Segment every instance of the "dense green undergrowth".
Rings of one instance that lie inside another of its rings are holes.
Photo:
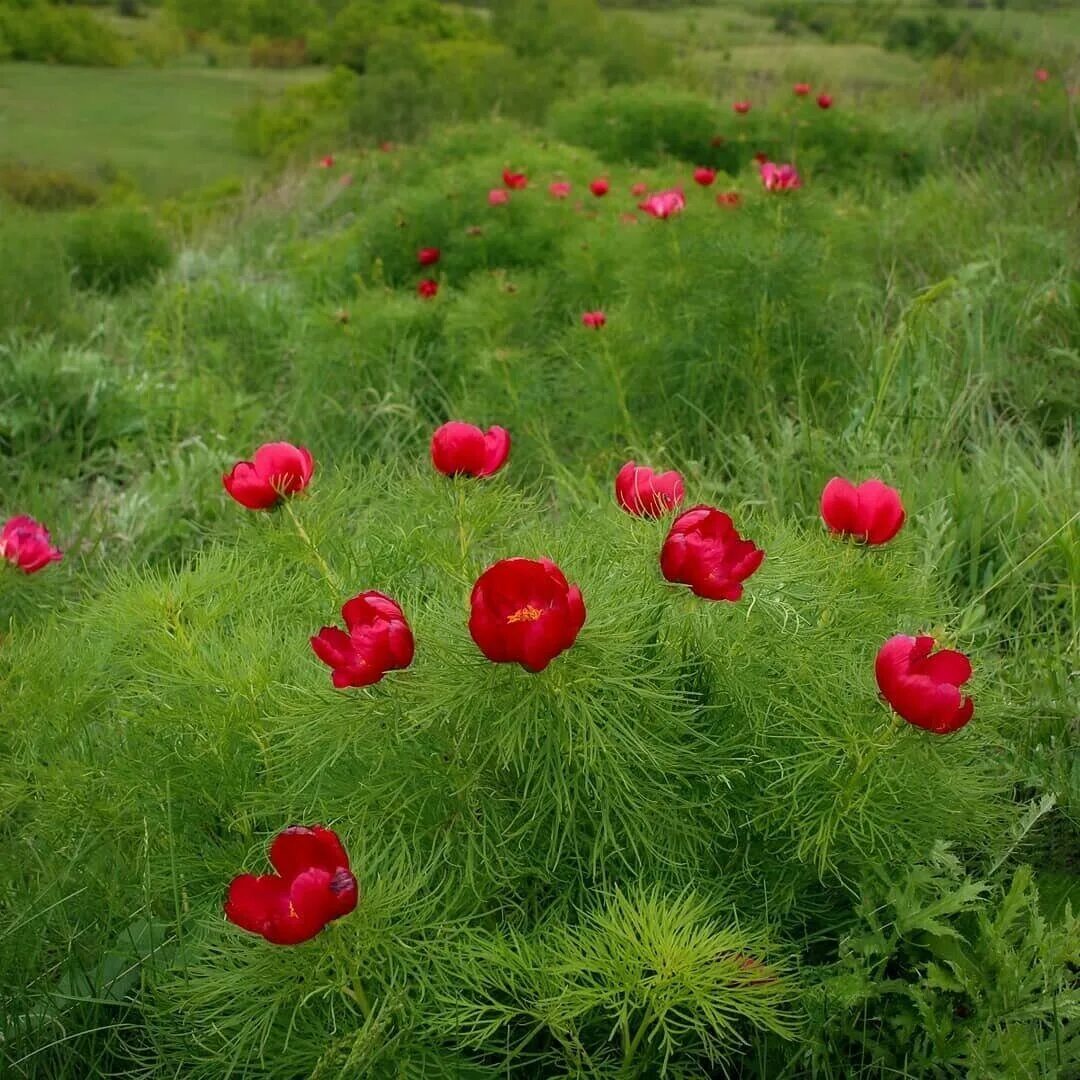
[[[392,151],[341,153],[332,169],[305,168],[209,217],[193,197],[169,258],[136,210],[106,234],[65,214],[4,220],[22,254],[0,266],[8,334],[0,348],[0,463],[5,515],[28,511],[49,524],[67,556],[39,575],[0,574],[0,885],[4,1064],[11,1076],[838,1077],[1070,1077],[1078,1066],[1075,671],[1080,477],[1074,427],[1080,395],[1074,136],[1066,101],[1015,94],[898,121],[775,105],[735,123],[704,101],[651,86],[560,105],[543,132],[495,120]],[[357,910],[302,947],[276,949],[223,922],[220,899],[234,873],[262,870],[267,838],[292,821],[329,823],[343,836],[362,890]],[[691,500],[721,505],[768,554],[739,605],[701,601],[664,583],[656,561],[665,526],[625,516],[610,497],[614,472],[629,457],[683,470]],[[468,591],[480,570],[506,555],[551,556],[582,589],[589,617],[577,643],[540,675],[484,661],[466,631]],[[873,655],[886,637],[922,629],[964,649],[974,660],[975,720],[945,739],[896,723],[874,684]],[[367,691],[336,692],[306,641],[352,594],[372,587],[396,597],[417,633],[416,663]],[[816,508],[822,485],[833,474],[882,477],[902,490],[910,520],[889,547],[867,550],[825,536]],[[286,510],[250,515],[224,496],[221,473],[261,442],[282,437],[311,448],[318,465],[311,490]],[[485,483],[435,476],[425,458],[432,428],[449,417],[506,425],[514,436],[509,468]],[[805,187],[783,198],[763,193],[750,156],[760,147],[803,168]],[[635,213],[634,184],[687,187],[687,210],[666,223]],[[486,201],[505,168],[525,169],[531,185],[497,208]],[[714,188],[695,188],[689,169],[710,161],[722,170]],[[430,272],[415,263],[423,246],[443,252]],[[603,330],[582,327],[582,311],[605,310]],[[434,300],[415,294],[429,272],[441,283]],[[554,179],[573,181],[569,200],[548,196]],[[716,191],[739,191],[738,208],[717,206]],[[601,200],[585,184],[601,174],[612,184]]]

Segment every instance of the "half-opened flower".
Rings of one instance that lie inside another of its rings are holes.
[[[505,187],[512,190],[519,190],[527,187],[528,181],[526,174],[512,171],[507,169],[503,171],[502,178]]]
[[[417,256],[417,260],[420,266],[425,267],[437,264],[441,257],[441,250],[436,247],[425,247],[418,250]]]
[[[681,212],[685,208],[686,202],[684,193],[680,188],[655,193],[639,204],[639,208],[655,218],[663,220]]]
[[[716,178],[716,170],[705,167],[699,167],[694,170],[693,177],[694,181],[700,186],[707,187],[713,184]]]
[[[485,432],[475,425],[457,421],[452,421],[444,424],[435,431],[431,444],[431,457],[436,470],[448,476],[462,474],[477,477],[489,476],[499,470],[507,459],[510,449],[510,435],[503,427],[493,426]]]
[[[609,181],[605,178],[600,177],[591,181],[589,185],[589,189],[592,194],[597,197],[603,197],[609,192],[610,188]]]
[[[733,103],[733,109],[735,113],[743,115],[749,112],[751,108],[751,103],[748,101],[743,100]]]
[[[695,594],[706,599],[736,601],[743,595],[743,582],[759,568],[766,554],[752,542],[739,536],[728,514],[708,506],[699,505],[676,518],[662,548],[660,560],[663,575],[669,581],[688,585]]]
[[[237,463],[229,474],[223,476],[224,487],[233,499],[250,510],[264,510],[275,505],[284,497],[304,490],[310,482],[314,469],[313,457],[306,448],[298,447],[286,442],[264,444],[257,449],[252,460]]]
[[[488,203],[492,206],[506,205],[509,201],[509,192],[501,188],[496,188],[489,191],[488,196]]]
[[[424,299],[429,299],[433,298],[437,295],[439,288],[438,282],[433,279],[422,279],[417,286],[417,292],[420,297]]]
[[[309,640],[318,658],[332,668],[332,683],[337,688],[369,686],[379,682],[388,671],[407,668],[413,660],[415,646],[413,634],[399,605],[381,592],[368,591],[350,599],[343,605],[342,614],[347,631],[334,627],[324,627]]]
[[[46,527],[29,516],[21,515],[7,520],[0,531],[0,556],[27,574],[35,573],[49,564],[62,559],[62,552],[52,545],[50,533]]]
[[[772,192],[782,192],[801,188],[801,178],[793,165],[789,164],[778,165],[769,161],[760,164],[759,169],[762,182],[766,190]]]
[[[584,326],[588,328],[597,329],[603,327],[606,323],[606,315],[603,311],[597,310],[595,311],[588,311],[583,313],[581,319]]]
[[[566,199],[571,193],[572,187],[570,183],[563,181],[554,181],[549,186],[549,192],[555,199]]]
[[[807,96],[811,90],[811,84],[804,82],[800,82],[795,84],[794,83],[793,91],[796,96],[803,97]]]
[[[673,469],[659,474],[647,466],[639,466],[633,461],[629,461],[620,469],[615,482],[616,499],[621,508],[633,515],[647,517],[659,517],[681,506],[685,496],[684,482],[680,474]]]
[[[482,574],[472,589],[469,629],[474,641],[489,660],[498,663],[517,662],[531,672],[541,672],[553,659],[572,645],[585,621],[586,613],[580,589],[569,584],[560,569],[549,559],[510,558],[497,562]]]
[[[277,836],[270,847],[269,859],[276,873],[258,876],[245,874],[232,879],[224,906],[225,916],[230,922],[277,945],[297,944],[315,937],[328,923],[353,911],[358,901],[358,885],[351,871],[349,859],[337,835],[332,830],[316,825],[310,827],[292,825]]]
[[[830,94],[822,92],[817,98],[817,104],[821,109],[826,110],[832,106],[834,98]]]
[[[876,655],[875,676],[881,693],[895,712],[910,723],[937,734],[948,734],[961,728],[971,719],[974,709],[973,700],[961,692],[960,687],[970,679],[973,670],[968,657],[959,651],[945,649],[933,652],[936,643],[932,637],[897,635],[887,640]]]
[[[831,532],[853,536],[871,545],[885,544],[895,536],[905,522],[905,511],[898,491],[877,479],[871,479],[856,485],[841,477],[832,477],[823,490],[820,502],[821,516]]]

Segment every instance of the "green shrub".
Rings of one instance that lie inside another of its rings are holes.
[[[41,169],[18,165],[0,165],[0,191],[15,202],[37,210],[59,210],[91,205],[99,200],[100,194],[94,186],[62,170]]]
[[[76,282],[86,287],[111,292],[150,281],[171,263],[172,254],[168,239],[147,212],[124,207],[83,212],[72,218],[64,240],[65,252]]]
[[[120,66],[130,61],[131,50],[123,38],[85,9],[53,5],[40,0],[28,0],[28,2],[0,7],[0,53],[17,60],[92,66]]]
[[[65,259],[59,219],[22,212],[4,212],[0,217],[0,332],[19,327],[40,330],[59,329],[69,314],[71,295],[70,279]]]

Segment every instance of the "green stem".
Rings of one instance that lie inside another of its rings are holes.
[[[292,508],[290,500],[286,498],[282,500],[282,506],[289,517],[299,537],[308,549],[324,578],[336,595],[341,595],[342,587],[331,569],[319,551]]]
[[[650,1028],[654,1017],[651,1005],[646,1011],[639,1026],[632,1039],[627,1041],[628,1030],[624,1023],[623,1033],[624,1057],[622,1069],[627,1077],[633,1075],[632,1067],[634,1058]]]
[[[355,977],[352,988],[345,988],[350,997],[354,1000],[359,1007],[366,1021],[370,1021],[373,1014],[373,1009],[363,984],[359,977]]]

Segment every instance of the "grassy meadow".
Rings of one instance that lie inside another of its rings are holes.
[[[900,15],[968,20],[986,38],[939,52],[897,44],[896,16],[856,5],[724,3],[617,11],[558,0],[440,11],[450,21],[431,42],[394,24],[362,69],[209,67],[195,51],[156,68],[0,63],[0,522],[24,513],[47,525],[64,558],[28,575],[0,559],[0,1076],[14,1080],[574,1077],[779,1080],[1067,1080],[1080,1074],[1080,733],[1076,678],[1080,656],[1080,97],[1080,26],[1071,7],[971,11],[901,4]],[[268,873],[267,845],[290,824],[332,827],[359,886],[356,908],[299,945],[275,945],[225,919],[222,902],[236,875]],[[658,558],[671,524],[620,510],[614,478],[627,460],[682,473],[687,502],[721,508],[766,555],[738,602],[710,601],[665,581]],[[498,559],[551,558],[581,591],[588,616],[576,640],[543,671],[487,660],[468,629],[473,582]],[[924,635],[971,658],[972,720],[947,736],[902,721],[878,691],[875,655],[896,634]],[[308,641],[367,589],[397,601],[416,636],[413,662],[365,688],[336,689]],[[832,476],[881,479],[901,492],[907,521],[889,543],[871,547],[828,533],[818,503]],[[222,478],[263,444],[285,440],[312,452],[311,484],[271,511],[250,511],[228,496]],[[507,465],[484,479],[437,473],[428,447],[448,419],[510,431]],[[754,154],[798,167],[800,188],[767,191]],[[686,207],[662,221],[639,208],[646,192],[682,188]],[[628,74],[609,50],[621,39],[656,70]],[[497,205],[506,170],[528,176]]]

